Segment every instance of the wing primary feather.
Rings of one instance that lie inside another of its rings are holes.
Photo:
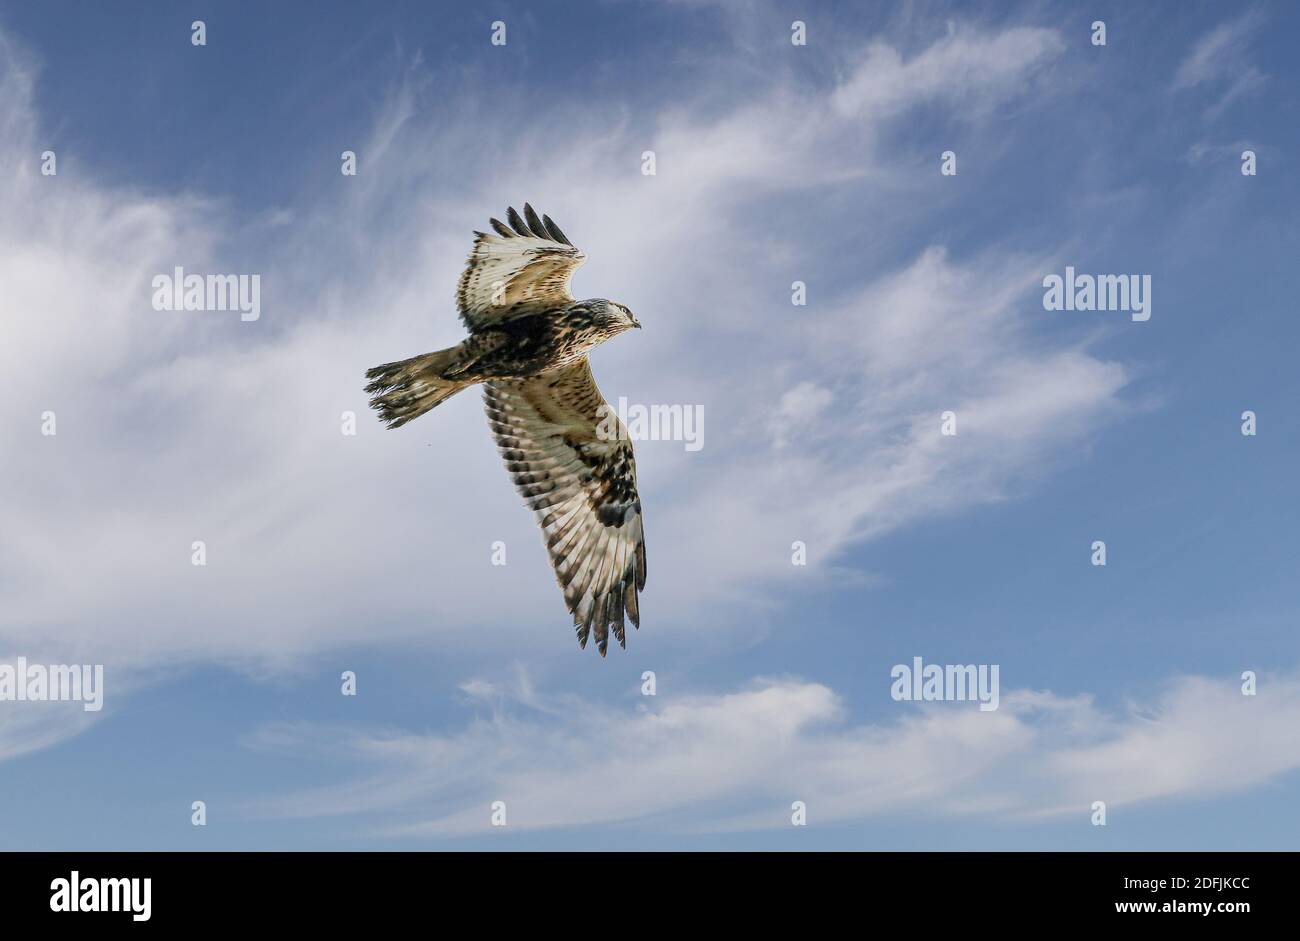
[[[607,595],[608,599],[609,618],[621,648],[626,649],[623,600],[623,584],[619,581]]]
[[[590,626],[589,622],[579,613],[581,605],[575,607],[573,611],[575,629],[579,643],[581,649],[585,650],[586,645],[589,638]]]
[[[529,204],[525,202],[525,218],[532,235],[539,238],[546,238],[547,236],[544,228],[533,207]]]
[[[605,550],[608,534],[603,527],[601,532],[593,536],[594,527],[583,527],[584,531],[573,549],[567,555],[575,559],[581,568],[573,574],[570,585],[578,598],[590,593],[594,599],[599,593],[598,571]]]
[[[607,638],[603,626],[597,618],[597,596],[591,596],[582,630],[583,634],[588,634],[594,629],[595,637],[598,651],[603,658],[606,654]]]
[[[490,223],[493,229],[501,236],[507,238],[511,238],[515,237],[515,233],[502,223],[495,218],[491,218]]]
[[[639,602],[635,585],[629,581],[625,588],[624,605],[626,612],[634,627],[639,630]]]
[[[603,587],[603,593],[601,597],[601,619],[620,641],[620,646],[625,648],[625,642],[622,638],[623,630],[621,611],[616,615],[616,593],[614,586],[621,590],[621,585],[611,586],[617,567],[618,548],[620,541],[618,535],[611,534],[597,569],[595,585],[599,588]]]
[[[626,648],[625,635],[623,593],[624,595],[624,579],[627,573],[627,556],[628,548],[627,541],[621,537],[616,540],[609,580],[612,584],[608,592],[610,611],[610,618],[621,647]]]
[[[560,229],[549,216],[543,215],[542,221],[548,235],[555,241],[563,244],[572,246],[572,244]]]
[[[600,602],[600,619],[603,625],[608,625],[607,596],[605,589],[609,581],[609,574],[613,561],[613,547],[617,541],[617,536],[606,527],[588,557],[589,563],[584,579],[583,590],[589,590]]]
[[[526,224],[521,218],[518,213],[513,207],[508,207],[507,220],[511,226],[519,236],[526,237],[530,236],[531,232]]]

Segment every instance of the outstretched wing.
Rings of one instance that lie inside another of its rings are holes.
[[[472,330],[493,322],[536,310],[566,306],[574,301],[568,286],[573,272],[586,258],[585,254],[573,246],[549,217],[539,218],[531,206],[526,203],[523,218],[511,207],[507,212],[508,227],[495,219],[490,220],[496,235],[477,232],[474,246],[458,285],[457,303],[463,323]]]
[[[585,357],[576,363],[526,380],[491,381],[485,384],[485,406],[493,433],[517,489],[537,515],[547,547],[582,647],[593,629],[600,654],[604,657],[610,628],[621,646],[626,646],[624,614],[639,628],[639,593],[646,581],[646,561],[640,503],[636,488],[634,455],[625,427],[603,399]]]

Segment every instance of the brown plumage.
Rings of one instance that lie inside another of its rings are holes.
[[[479,232],[457,289],[457,307],[470,335],[456,347],[376,367],[366,373],[372,406],[390,428],[400,427],[470,385],[484,383],[488,421],[515,485],[536,515],[582,647],[593,634],[598,651],[605,656],[610,630],[625,647],[625,618],[639,628],[639,596],[646,579],[645,549],[633,451],[625,428],[605,401],[595,383],[586,355],[599,343],[639,324],[626,306],[600,298],[576,302],[567,288],[573,272],[586,258],[552,221],[525,204],[523,217],[510,207],[506,225],[493,218],[490,223],[496,235]]]

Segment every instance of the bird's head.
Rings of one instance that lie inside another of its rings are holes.
[[[597,326],[609,337],[633,328],[640,328],[641,324],[636,319],[628,307],[616,302],[601,299],[595,306],[593,319]]]

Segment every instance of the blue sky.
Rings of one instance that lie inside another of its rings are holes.
[[[105,708],[0,702],[0,848],[453,848],[1282,849],[1300,839],[1300,697],[1295,326],[1297,71],[1291,46],[1300,14],[1290,3],[806,4],[681,2],[572,4],[169,4],[0,4],[0,660],[105,664]],[[461,334],[450,297],[473,230],[527,200],[553,217],[588,255],[574,292],[626,301],[646,327],[595,352],[592,365],[607,399],[701,406],[705,447],[636,442],[650,563],[641,628],[605,660],[576,646],[532,519],[511,489],[472,391],[392,433],[366,414],[361,375],[368,366],[455,343]],[[889,668],[913,659],[1000,666],[1001,708],[893,701]],[[174,268],[262,275],[262,317],[152,309],[150,278]],[[1043,310],[1041,279],[1069,265],[1082,272],[1151,275],[1153,314]],[[358,176],[339,174],[340,151],[357,152]],[[342,671],[356,671],[358,696],[339,695]],[[194,539],[208,543],[208,566],[190,565]],[[1258,695],[1240,695],[1242,671],[1259,674]],[[790,826],[791,802],[806,802],[808,826]],[[790,44],[793,19],[807,21],[807,46]],[[1089,564],[1092,541],[1107,542],[1107,566]],[[957,412],[958,435],[939,435],[943,411]],[[190,45],[192,20],[206,21],[207,46]],[[507,803],[508,826],[489,825],[494,800]],[[191,826],[192,801],[206,801],[208,825]],[[58,176],[40,175],[43,151],[57,153]],[[1243,149],[1257,153],[1258,175],[1239,172]],[[957,153],[957,176],[939,174],[943,151]],[[790,304],[792,281],[807,283],[807,306]],[[1092,20],[1106,21],[1107,45],[1090,43]],[[507,23],[506,46],[489,43],[493,20]],[[358,435],[339,433],[346,410],[358,412]],[[791,565],[792,542],[807,543],[808,565]],[[1240,434],[1244,410],[1258,414],[1258,434]],[[642,151],[656,151],[657,175],[641,174]],[[43,412],[57,413],[58,435],[41,435]]]

